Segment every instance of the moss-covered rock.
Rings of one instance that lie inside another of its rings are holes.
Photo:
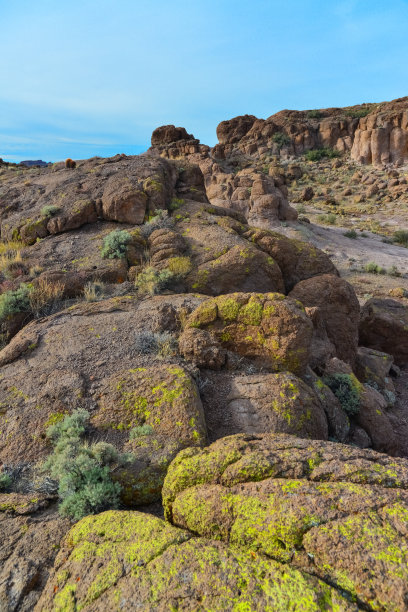
[[[42,612],[54,610],[91,610],[95,611],[132,609],[149,610],[194,610],[198,611],[245,610],[291,610],[295,612],[307,611],[356,610],[339,592],[313,577],[248,550],[229,546],[220,542],[194,537],[189,532],[175,528],[157,518],[136,512],[108,512],[97,516],[85,518],[74,527],[65,539],[62,549],[57,558],[54,569],[36,609]]]
[[[203,410],[196,385],[187,372],[179,366],[166,364],[154,367],[136,368],[119,373],[104,382],[99,401],[99,410],[93,415],[92,424],[101,429],[126,432],[130,438],[124,449],[131,452],[135,459],[131,465],[116,470],[112,476],[122,484],[122,499],[128,505],[147,503],[158,499],[167,467],[171,460],[181,448],[192,445],[200,445],[205,441],[206,431]]]
[[[216,297],[203,302],[188,318],[186,328],[197,328],[209,331],[222,346],[241,355],[257,359],[272,370],[288,370],[294,372],[302,372],[307,366],[309,355],[309,347],[312,335],[312,323],[305,313],[302,304],[277,293],[234,293]]]
[[[223,439],[202,450],[188,449],[181,452],[170,466],[163,490],[163,498],[166,515],[174,524],[205,537],[216,539],[303,569],[348,593],[351,599],[373,610],[403,611],[408,593],[407,555],[408,503],[408,461],[404,459],[393,460],[376,452],[349,448],[345,453],[340,445],[326,442],[309,442],[288,436],[266,435],[260,436],[235,436]]]

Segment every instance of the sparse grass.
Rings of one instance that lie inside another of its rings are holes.
[[[135,334],[135,341],[134,345],[136,353],[139,355],[156,355],[164,358],[172,356],[176,353],[177,344],[174,335],[168,332],[159,332],[143,331]]]
[[[104,295],[105,287],[104,283],[100,282],[89,282],[85,285],[83,293],[84,299],[88,302],[94,302],[100,300]]]
[[[104,238],[101,253],[101,257],[111,259],[118,258],[126,258],[127,246],[132,238],[130,233],[125,230],[115,230],[110,233]]]
[[[309,151],[305,154],[305,158],[309,161],[319,161],[325,158],[335,158],[340,157],[341,153],[339,151],[329,148],[321,148],[319,149],[314,149]]]
[[[337,220],[336,214],[332,213],[328,213],[330,214],[322,214],[318,215],[317,220],[322,223],[333,225],[335,225]]]
[[[135,286],[141,294],[147,294],[152,295],[157,294],[169,286],[174,279],[175,276],[169,269],[157,270],[153,267],[149,266],[139,273],[135,282]]]
[[[395,231],[392,237],[392,242],[393,242],[402,246],[408,247],[408,230],[399,230]]]
[[[343,235],[351,239],[357,239],[358,235],[356,231],[353,229],[349,230],[347,230]]]
[[[304,214],[306,211],[305,205],[301,203],[299,203],[296,208],[297,208],[297,212],[300,214]]]
[[[366,116],[371,112],[371,108],[364,108],[360,109],[355,109],[347,111],[346,111],[345,115],[354,118],[362,118]]]
[[[398,270],[397,266],[393,265],[387,270],[387,274],[393,277],[401,277],[402,275],[400,271]]]
[[[374,262],[368,262],[364,267],[364,271],[369,273],[376,274],[386,274],[386,270],[379,265]]]
[[[40,278],[31,291],[29,295],[30,308],[35,317],[47,316],[56,310],[59,306],[63,297],[64,291],[64,284],[58,281],[56,282],[52,282],[45,278]]]
[[[173,197],[169,205],[169,210],[173,211],[178,209],[183,205],[185,204],[185,200],[181,198],[179,198]]]

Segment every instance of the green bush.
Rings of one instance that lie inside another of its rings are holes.
[[[132,439],[136,439],[142,436],[150,435],[154,433],[154,432],[153,428],[149,425],[147,424],[143,424],[143,425],[132,428],[129,433],[129,438]]]
[[[335,214],[334,213],[330,213],[328,214],[319,214],[317,218],[320,222],[332,225],[336,225],[337,218]]]
[[[402,275],[400,271],[398,270],[397,266],[393,265],[387,271],[388,275],[395,277],[401,277]]]
[[[328,148],[322,148],[318,149],[310,150],[305,154],[305,158],[309,161],[319,161],[325,158],[336,158],[341,156],[340,152],[336,150]]]
[[[149,266],[142,271],[136,278],[135,285],[138,290],[141,294],[146,294],[153,295],[158,293],[169,286],[175,277],[174,273],[167,269],[164,269],[160,271],[154,268]]]
[[[104,238],[103,245],[101,252],[102,257],[111,259],[116,258],[126,258],[127,247],[128,243],[132,240],[130,233],[125,230],[114,230]]]
[[[349,230],[347,230],[344,234],[344,236],[349,238],[352,239],[357,239],[358,236],[356,231],[353,229]]]
[[[0,492],[5,492],[10,486],[12,481],[10,476],[4,472],[0,474]]]
[[[50,217],[54,216],[60,212],[60,208],[58,206],[52,205],[46,205],[48,206],[44,206],[41,210],[41,215],[44,217]]]
[[[322,117],[323,116],[321,112],[319,110],[315,109],[307,112],[307,118],[312,119],[318,119]]]
[[[354,375],[350,374],[337,373],[323,377],[323,381],[332,391],[339,401],[344,411],[350,415],[357,415],[360,409],[360,395],[362,387]]]
[[[354,118],[362,118],[366,116],[371,112],[371,108],[361,108],[363,109],[358,109],[350,110],[345,113],[347,117],[348,116]]]
[[[364,267],[365,272],[376,274],[385,274],[386,270],[374,262],[368,262]]]
[[[393,234],[392,241],[395,243],[399,244],[403,246],[408,247],[408,231],[406,230],[398,230]]]
[[[181,206],[185,204],[185,200],[181,198],[179,198],[173,197],[169,205],[169,210],[171,210],[171,211],[179,209]]]
[[[10,315],[22,312],[31,312],[30,299],[30,294],[32,291],[32,286],[22,283],[18,289],[8,291],[0,295],[0,320],[5,318]]]
[[[272,137],[272,141],[276,144],[281,148],[291,142],[291,140],[285,133],[281,132],[276,132]]]
[[[46,434],[54,446],[53,452],[44,463],[43,469],[49,471],[52,478],[58,482],[58,494],[61,500],[59,508],[60,514],[78,520],[87,515],[118,506],[121,488],[119,484],[111,480],[110,473],[112,464],[123,464],[131,458],[126,455],[120,455],[112,445],[102,442],[90,445],[86,444],[83,438],[89,422],[89,413],[83,409],[79,409],[47,428]]]

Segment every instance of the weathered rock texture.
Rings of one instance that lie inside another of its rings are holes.
[[[372,451],[352,449],[325,442],[310,442],[287,436],[266,434],[262,436],[243,435],[224,438],[204,450],[188,449],[180,453],[170,467],[163,490],[166,517],[174,524],[207,538],[214,538],[295,567],[326,581],[369,610],[405,610],[408,591],[407,557],[408,493],[408,464],[406,460],[393,460]]]

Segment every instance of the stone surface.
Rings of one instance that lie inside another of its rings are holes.
[[[312,442],[283,435],[265,434],[261,436],[242,435],[225,438],[203,450],[187,449],[180,453],[170,467],[163,490],[163,497],[167,519],[204,537],[218,539],[304,570],[326,581],[370,610],[405,610],[408,584],[407,564],[408,486],[408,464],[406,460],[389,458],[373,451],[354,449],[327,442]]]
[[[389,299],[380,299],[372,298],[365,303],[361,311],[361,316],[359,330],[360,343],[365,346],[373,349],[391,354],[394,358],[397,365],[404,365],[408,364],[408,308],[399,302]]]

